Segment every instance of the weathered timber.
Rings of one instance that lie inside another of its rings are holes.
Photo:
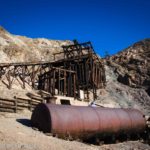
[[[93,48],[91,42],[81,43],[80,44],[76,41],[73,45],[63,46],[63,52],[55,53],[54,56],[59,55],[63,55],[62,59],[56,61],[38,62],[11,63],[0,63],[0,80],[7,85],[8,88],[11,89],[13,85],[15,80],[19,81],[23,90],[27,84],[33,88],[43,90],[49,92],[52,96],[57,95],[71,96],[72,97],[79,98],[79,90],[84,90],[85,99],[89,99],[89,92],[93,91],[93,98],[96,99],[96,88],[104,88],[106,83],[105,72],[104,66],[102,60],[98,57]]]
[[[14,99],[0,98],[0,111],[9,112],[16,112],[24,109],[28,109],[32,111],[36,106],[37,105],[42,102],[43,102],[43,99],[26,99],[22,98],[14,97]]]
[[[105,87],[105,81],[106,83],[105,75],[105,71],[104,66],[102,62],[98,56],[96,54],[90,42],[86,42],[88,43],[80,43],[82,44],[77,43],[73,44],[75,45],[63,46],[63,52],[53,54],[56,56],[57,55],[64,54],[64,58],[60,60],[58,60],[52,63],[52,66],[59,67],[70,70],[70,69],[76,72],[76,88],[75,86],[76,92],[73,93],[78,93],[79,89],[85,91],[86,99],[89,99],[89,91],[92,91],[93,93],[93,98],[96,99],[96,89]],[[67,85],[70,87],[68,90],[69,95],[72,95],[70,89],[71,88],[70,84]],[[72,83],[71,82],[73,81],[70,79],[68,79],[68,83]],[[76,95],[73,96],[76,97]]]
[[[75,71],[54,67],[53,69],[48,72],[45,73],[39,77],[40,80],[39,81],[40,87],[39,88],[52,94],[52,96],[56,95],[73,96],[74,98],[75,94],[75,90],[73,88],[75,84],[76,86],[76,81],[73,79],[76,74],[75,75]]]

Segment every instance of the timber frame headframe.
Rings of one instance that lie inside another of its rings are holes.
[[[102,60],[98,57],[93,48],[91,42],[81,43],[80,44],[76,41],[75,40],[73,45],[63,46],[63,51],[58,53],[54,53],[54,59],[55,61],[51,63],[53,67],[55,67],[63,69],[68,70],[68,71],[63,72],[59,70],[57,71],[49,72],[41,76],[39,81],[44,85],[49,82],[49,84],[47,84],[51,87],[41,88],[54,94],[54,88],[53,87],[53,91],[51,86],[55,86],[57,90],[57,94],[59,94],[67,96],[74,96],[75,98],[79,98],[84,97],[84,99],[89,99],[89,92],[93,92],[93,99],[97,99],[97,94],[96,92],[98,88],[104,88],[105,86],[106,81],[105,76],[105,71],[104,66]],[[63,58],[62,59],[56,60],[57,55],[58,56]],[[50,81],[44,81],[48,79],[49,77]],[[81,91],[83,91],[82,94],[84,96],[81,96]],[[52,81],[52,77],[54,81]],[[53,84],[50,83],[53,82]]]
[[[26,88],[26,84],[30,85],[32,88],[37,89],[44,90],[52,94],[52,96],[57,95],[62,95],[76,98],[80,99],[82,96],[84,100],[85,99],[89,99],[89,93],[92,92],[93,94],[93,99],[97,99],[97,94],[96,92],[98,88],[104,88],[106,83],[104,66],[102,60],[98,57],[93,48],[91,42],[82,43],[80,44],[75,40],[73,45],[63,46],[63,51],[58,53],[54,53],[54,61],[30,63],[0,63],[0,80],[11,90],[14,80],[18,80],[23,88]],[[62,59],[56,60],[56,59],[57,56]]]

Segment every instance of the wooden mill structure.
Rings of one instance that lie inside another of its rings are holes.
[[[84,99],[89,99],[89,92],[93,92],[93,98],[95,99],[97,98],[96,89],[105,87],[106,80],[105,77],[105,71],[104,66],[101,60],[96,54],[92,46],[91,42],[81,43],[80,44],[76,41],[74,41],[74,44],[67,46],[63,46],[63,51],[58,53],[54,53],[54,59],[55,61],[50,64],[55,68],[60,68],[57,70],[54,69],[40,76],[39,80],[40,84],[39,88],[54,94],[59,94],[71,97],[80,98],[81,98],[81,91],[83,92],[82,97],[84,97]],[[63,59],[56,60],[59,54],[59,59],[61,57]],[[54,89],[58,89],[55,92]]]
[[[80,44],[76,41],[74,41],[74,44],[67,46],[63,46],[63,51],[58,53],[54,53],[54,61],[43,62],[39,62],[33,63],[34,62],[22,63],[6,63],[0,64],[0,80],[11,90],[13,83],[17,80],[21,83],[22,88],[26,88],[26,84],[30,85],[32,88],[37,89],[43,90],[49,92],[52,96],[56,95],[60,95],[77,98],[81,98],[81,94],[84,99],[89,99],[89,93],[91,92],[93,93],[93,97],[95,100],[97,96],[96,89],[105,87],[106,80],[105,77],[105,71],[104,66],[100,58],[96,54],[92,46],[91,42],[82,43]],[[60,59],[56,59],[58,55]]]

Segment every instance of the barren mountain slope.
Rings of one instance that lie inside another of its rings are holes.
[[[27,62],[47,61],[53,61],[53,53],[59,52],[62,51],[62,45],[67,45],[72,43],[71,41],[51,40],[43,38],[31,39],[33,38],[26,38],[28,37],[14,35],[5,30],[3,27],[0,27],[0,63],[8,63]],[[10,91],[4,83],[0,81],[0,90],[1,94],[0,97],[9,98],[14,98],[12,97],[17,96],[24,97],[25,99],[27,93],[35,93],[35,92],[31,87],[27,86],[26,85],[26,89],[22,89],[20,83],[19,85],[19,81],[16,80],[12,87],[12,88]]]
[[[144,113],[150,115],[150,62],[150,39],[146,39],[144,40],[136,43],[124,50],[113,56],[105,58],[106,79],[107,81],[106,88],[104,89],[98,90],[98,94],[99,96],[97,101],[95,102],[104,106],[113,107],[120,107],[124,108],[125,107],[136,108],[140,110]]]
[[[118,81],[131,87],[139,88],[141,87],[147,90],[148,94],[150,91],[150,39],[145,39],[145,40],[138,42],[129,47],[128,48],[113,56],[108,59],[108,64],[114,68],[115,68],[114,70],[118,75]]]
[[[133,88],[123,84],[117,81],[118,76],[115,72],[114,74],[114,68],[108,65],[105,65],[106,73],[106,82],[107,80],[106,88],[104,89],[100,89],[97,91],[98,97],[98,98],[95,103],[96,103],[103,106],[108,107],[127,108],[135,108],[140,110],[145,114],[150,115],[150,98],[146,91],[142,88]]]
[[[71,41],[50,40],[43,38],[39,38],[35,39],[29,38],[23,36],[19,36],[11,34],[4,29],[5,28],[0,27],[0,63],[4,63],[9,62],[7,63],[26,62],[47,61],[51,61],[53,60],[53,56],[52,54],[56,52],[62,51],[61,45],[67,45],[71,43]]]

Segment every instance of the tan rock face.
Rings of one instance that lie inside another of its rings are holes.
[[[41,38],[33,39],[22,36],[19,36],[13,35],[6,31],[4,28],[0,27],[0,54],[1,60],[0,58],[0,63],[6,63],[25,62],[46,61],[52,61],[53,59],[53,53],[62,51],[62,45],[68,45],[72,43],[72,42],[67,40],[63,41],[59,40],[50,40],[43,38]]]
[[[130,47],[111,57],[108,60],[110,66],[114,67],[116,72],[118,75],[118,81],[132,87],[142,87],[146,89],[148,89],[150,86],[150,39],[146,39],[142,41],[136,43]]]
[[[5,28],[0,27],[0,63],[8,63],[27,62],[47,61],[53,61],[53,53],[62,51],[62,47],[60,46],[65,45],[72,44],[72,42],[70,41],[52,40],[41,38],[34,39],[25,37],[23,36],[19,36],[11,34],[4,29]],[[6,79],[5,83],[1,81],[0,82],[0,93],[1,93],[0,97],[9,98],[11,99],[15,97],[13,96],[27,97],[28,92],[33,94],[36,93],[36,90],[35,90],[30,87],[26,86],[26,89],[22,89],[22,87],[20,84],[20,80],[17,78],[13,81],[14,83],[11,90],[10,91],[6,85],[7,81]]]

